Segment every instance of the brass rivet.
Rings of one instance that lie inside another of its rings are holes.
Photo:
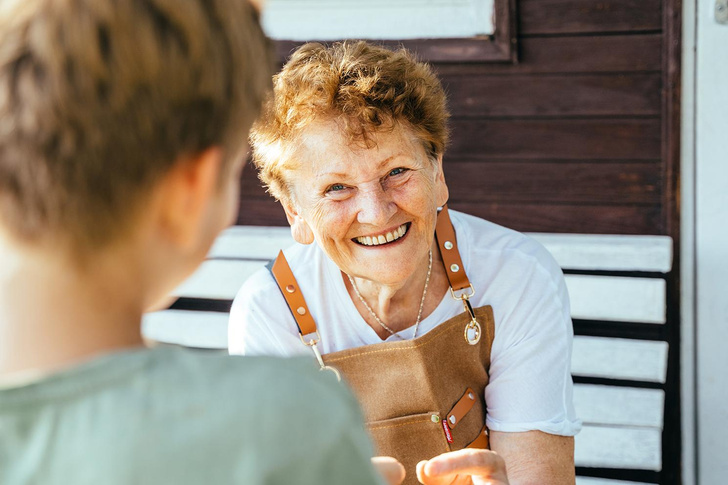
[[[444,244],[445,249],[449,250],[453,248],[453,243],[450,241],[446,241]]]
[[[295,291],[295,287],[293,285],[290,285],[286,286],[286,291],[289,293],[294,293]]]
[[[449,417],[449,420],[452,425],[455,425],[457,420],[456,421],[456,417],[453,415]]]
[[[468,395],[469,399],[471,400],[475,400],[475,397],[473,393],[471,391]]]
[[[432,422],[434,423],[438,423],[440,421],[440,417],[436,415],[432,415],[431,418]]]
[[[306,313],[306,309],[303,307],[298,307],[297,310],[296,310],[299,315],[304,315]]]
[[[450,270],[453,272],[458,272],[460,268],[457,264],[453,264],[450,266]]]

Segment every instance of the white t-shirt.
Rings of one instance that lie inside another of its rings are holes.
[[[556,435],[574,436],[581,426],[573,407],[573,386],[570,371],[572,339],[573,335],[568,296],[561,270],[547,250],[527,236],[476,217],[449,210],[465,270],[475,289],[471,302],[474,307],[492,305],[495,321],[495,334],[491,354],[489,382],[485,389],[487,408],[486,424],[490,430],[509,432],[537,430]],[[324,354],[365,345],[381,343],[381,339],[359,314],[347,291],[341,271],[316,244],[294,246],[283,250],[321,335],[319,350]],[[310,353],[300,340],[296,323],[268,268],[263,268],[249,278],[238,293],[232,307],[229,325],[229,350],[231,354],[289,356]],[[453,299],[448,292],[433,312],[421,321],[418,332],[420,336],[463,311],[462,303]],[[413,331],[412,326],[399,333],[408,339]],[[386,341],[400,340],[391,335]]]

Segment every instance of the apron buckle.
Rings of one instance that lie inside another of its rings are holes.
[[[471,320],[466,326],[464,330],[464,335],[466,342],[470,345],[475,345],[479,342],[481,335],[481,327],[475,315],[473,308],[469,301],[469,295],[465,294],[459,298],[463,303],[465,310],[469,315]]]
[[[304,345],[310,347],[316,358],[320,366],[320,371],[326,370],[334,373],[334,374],[339,382],[341,381],[341,376],[338,370],[331,366],[327,366],[324,362],[320,352],[317,346],[318,343],[321,339],[320,335],[317,330],[315,333],[317,338],[316,339],[312,339],[307,342],[304,339],[303,335],[299,334],[299,337]]]

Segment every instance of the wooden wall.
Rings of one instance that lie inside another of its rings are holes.
[[[435,66],[448,93],[452,117],[452,141],[445,157],[445,171],[451,191],[451,206],[522,231],[621,234],[668,234],[671,207],[665,200],[674,197],[671,170],[663,156],[665,107],[663,88],[665,84],[663,14],[663,0],[521,0],[517,2],[518,64],[474,63],[440,63]],[[285,225],[281,209],[259,188],[253,169],[245,172],[239,224]]]

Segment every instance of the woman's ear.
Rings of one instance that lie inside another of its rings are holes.
[[[439,154],[436,163],[435,185],[435,189],[437,198],[437,206],[440,207],[444,206],[447,202],[449,198],[449,190],[445,181],[444,173],[442,163],[443,154]]]
[[[312,231],[298,209],[292,204],[290,200],[283,200],[282,198],[281,203],[284,209],[289,224],[291,228],[291,233],[295,241],[301,244],[310,244],[314,242],[314,235]]]

